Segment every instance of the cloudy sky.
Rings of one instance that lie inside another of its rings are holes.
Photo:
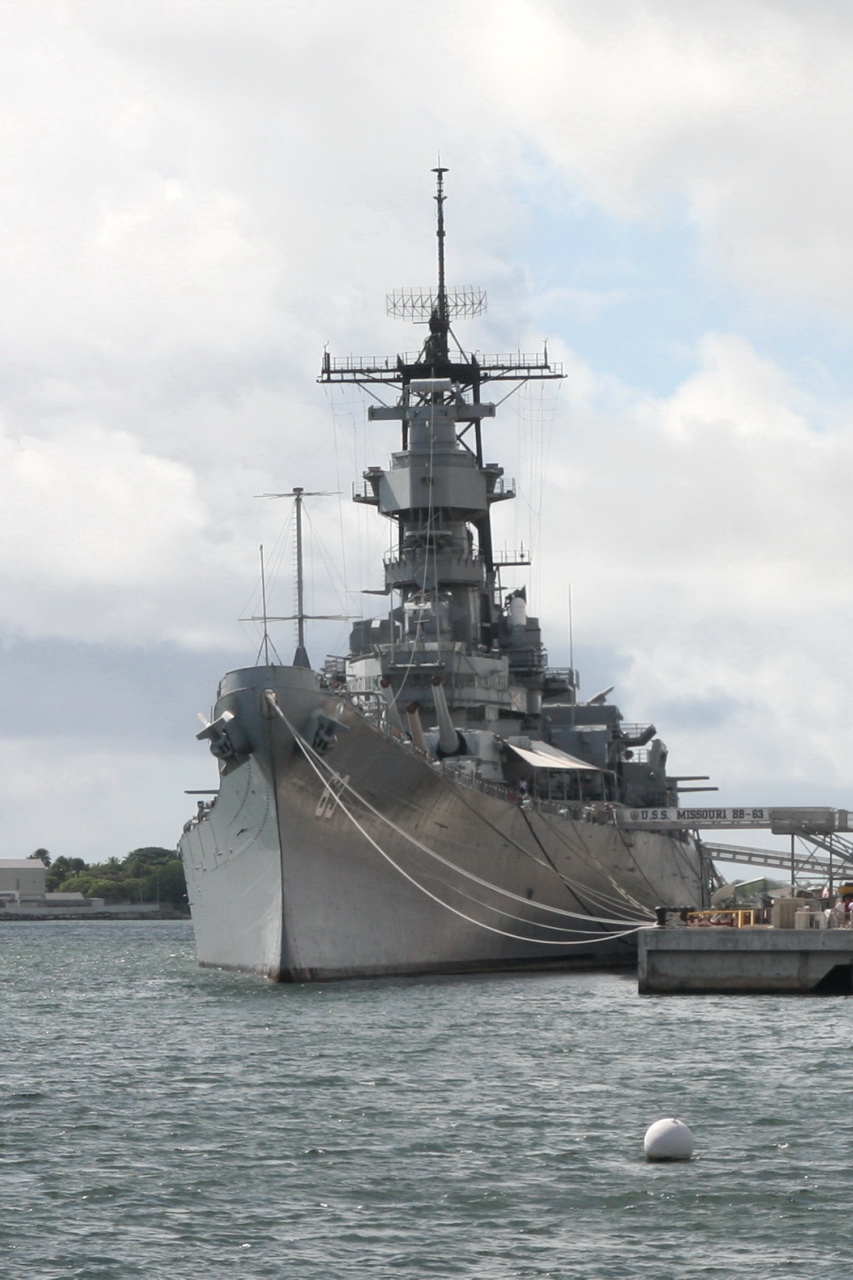
[[[544,625],[553,665],[568,664],[571,590],[574,652],[586,696],[611,683],[628,720],[655,720],[676,773],[711,774],[722,803],[852,804],[853,709],[850,692],[853,417],[853,75],[853,8],[839,0],[714,0],[701,6],[670,0],[346,0],[3,0],[0,4],[0,632],[4,697],[0,857],[21,857],[39,846],[89,861],[175,841],[194,803],[184,790],[215,785],[215,764],[194,735],[224,670],[254,662],[260,641],[254,624],[260,544],[270,565],[273,612],[292,612],[289,504],[254,496],[294,486],[343,494],[311,500],[312,609],[356,615],[370,610],[388,532],[376,515],[349,505],[352,484],[366,465],[385,465],[396,440],[392,424],[365,425],[362,404],[316,384],[322,353],[376,355],[417,348],[423,332],[385,317],[385,292],[434,279],[433,165],[447,164],[448,277],[487,289],[489,313],[457,328],[464,344],[485,352],[548,347],[570,375],[564,383],[520,391],[489,430],[488,453],[517,481],[519,500],[500,509],[496,545],[531,547],[537,563],[528,594]],[[347,623],[316,626],[308,640],[313,660],[346,650]],[[275,640],[286,661],[293,648],[292,624],[282,623]]]

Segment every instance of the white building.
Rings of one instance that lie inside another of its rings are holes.
[[[46,891],[46,866],[38,859],[0,859],[0,897],[17,901],[24,899],[43,898]]]

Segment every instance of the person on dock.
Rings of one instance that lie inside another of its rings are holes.
[[[853,893],[848,892],[842,894],[840,898],[836,903],[833,909],[834,922],[836,927],[840,927],[851,928],[851,908],[853,908]]]

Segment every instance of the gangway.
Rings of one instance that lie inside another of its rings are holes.
[[[700,842],[703,852],[713,860],[731,863],[772,867],[798,874],[814,875],[829,881],[830,885],[840,877],[853,877],[853,836],[851,832],[849,811],[822,807],[786,807],[746,806],[735,808],[700,808],[622,809],[616,813],[616,823],[626,830],[692,831]],[[742,829],[767,830],[776,835],[784,834],[791,837],[791,852],[708,842],[699,838],[699,832],[709,830]]]
[[[777,868],[788,872],[793,871],[797,874],[813,874],[827,880],[837,881],[840,876],[849,877],[853,871],[853,854],[840,848],[824,849],[816,847],[809,849],[796,849],[791,853],[779,850],[767,850],[701,841],[702,851],[715,862],[720,862]],[[808,836],[801,836],[800,840],[809,840]]]
[[[664,831],[722,829],[767,829],[775,834],[813,835],[823,836],[852,832],[849,823],[849,811],[824,807],[784,807],[750,806],[727,808],[706,807],[700,808],[653,808],[641,809],[625,806],[616,808],[615,817],[617,824],[627,830],[660,830]]]

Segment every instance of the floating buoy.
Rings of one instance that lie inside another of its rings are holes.
[[[659,1120],[650,1126],[645,1135],[644,1142],[644,1149],[647,1161],[685,1161],[690,1159],[694,1151],[695,1141],[692,1133],[688,1126],[678,1119],[668,1118]]]

